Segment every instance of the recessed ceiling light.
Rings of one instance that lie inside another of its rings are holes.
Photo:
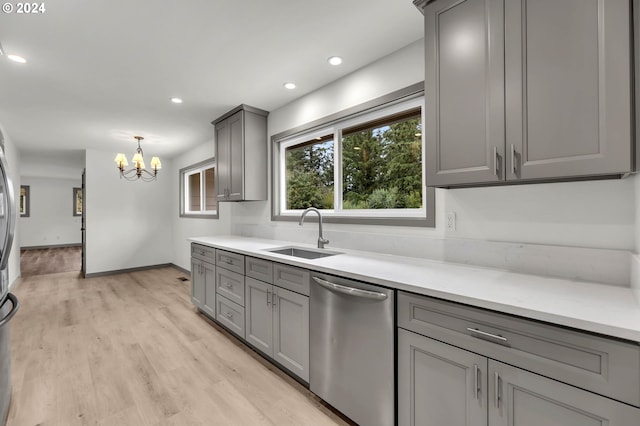
[[[179,104],[183,103],[183,100],[181,98],[173,97],[170,99],[172,103]]]
[[[7,58],[15,62],[20,63],[24,63],[28,62],[22,57],[15,55],[9,54],[8,56],[7,54]]]
[[[291,90],[296,88],[296,85],[294,83],[288,82],[286,83],[284,83],[284,87],[287,89]]]
[[[341,57],[337,56],[331,56],[333,57],[329,57],[327,61],[329,62],[329,64],[336,66],[341,64],[342,62],[343,61]]]

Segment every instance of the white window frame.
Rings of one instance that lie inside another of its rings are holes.
[[[362,110],[304,130],[282,136],[277,135],[273,137],[273,175],[274,183],[272,187],[272,220],[298,220],[302,209],[287,209],[286,188],[286,149],[321,136],[333,135],[334,147],[334,209],[323,209],[322,213],[327,222],[348,223],[368,223],[388,225],[435,226],[434,213],[435,196],[432,188],[427,188],[425,182],[426,173],[425,166],[425,141],[424,130],[422,134],[422,207],[415,209],[342,209],[342,129],[369,122],[419,107],[421,108],[421,118],[424,128],[425,116],[425,105],[423,93],[421,92]]]
[[[212,168],[216,169],[217,165],[214,157],[179,170],[179,183],[180,193],[179,195],[180,217],[205,218],[218,218],[218,209],[214,210],[206,210],[206,186],[205,171]],[[189,201],[190,193],[189,176],[200,173],[200,210],[194,211],[189,209]],[[214,191],[214,197],[217,206],[217,200],[216,191]]]

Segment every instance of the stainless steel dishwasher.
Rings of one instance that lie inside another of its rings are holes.
[[[394,339],[395,290],[323,274],[312,273],[310,292],[310,390],[362,426],[395,425]]]

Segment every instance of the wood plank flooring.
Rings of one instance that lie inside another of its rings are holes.
[[[30,276],[73,271],[80,271],[81,267],[81,256],[82,246],[69,246],[67,247],[58,247],[35,249],[23,249],[20,253],[20,258],[21,276],[26,277]]]
[[[189,298],[190,282],[178,280],[185,274],[172,267],[86,279],[79,278],[77,272],[33,276],[22,279],[14,292],[22,306],[11,324],[13,391],[7,426],[69,425],[349,425],[312,393],[194,310]]]

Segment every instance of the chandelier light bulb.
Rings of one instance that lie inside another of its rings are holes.
[[[144,161],[142,148],[140,146],[140,142],[145,138],[141,136],[134,136],[138,144],[136,151],[131,161],[132,161],[134,167],[128,170],[125,170],[128,164],[125,154],[121,153],[117,154],[114,160],[119,170],[120,178],[132,181],[136,180],[149,181],[153,181],[157,179],[157,174],[161,167],[161,163],[159,157],[152,157],[151,164],[152,171],[145,170],[146,166]]]

